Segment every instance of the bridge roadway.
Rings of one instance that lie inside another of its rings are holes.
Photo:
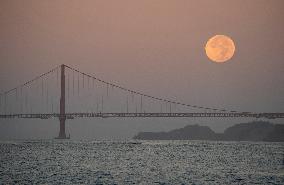
[[[98,112],[100,113],[67,113],[62,115],[60,114],[55,113],[49,114],[14,114],[0,115],[0,119],[8,119],[17,118],[40,119],[61,118],[71,119],[78,118],[90,118],[94,117],[103,118],[120,118],[127,117],[125,118],[148,117],[196,117],[227,118],[236,118],[240,117],[247,118],[264,118],[271,119],[284,118],[284,113],[249,113],[245,112],[241,113],[194,113],[196,112],[190,113],[104,113]]]

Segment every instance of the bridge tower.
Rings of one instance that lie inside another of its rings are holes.
[[[61,88],[60,105],[60,115],[59,119],[60,123],[60,129],[59,134],[57,138],[58,139],[68,139],[69,137],[68,138],[66,137],[65,128],[66,115],[65,114],[65,66],[63,63],[61,66]]]

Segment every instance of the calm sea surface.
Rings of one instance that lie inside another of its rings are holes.
[[[35,140],[31,141],[12,141],[0,142],[0,184],[284,184],[284,168],[283,163],[284,143],[263,143],[241,142],[220,142],[198,141],[129,141],[122,142],[110,141],[86,141]]]

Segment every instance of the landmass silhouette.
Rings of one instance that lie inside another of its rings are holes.
[[[279,142],[284,142],[284,125],[280,124],[274,124],[269,122],[261,121],[253,121],[255,122],[243,123],[237,124],[233,126],[228,128],[222,133],[216,133],[207,126],[201,126],[196,124],[194,125],[188,125],[182,128],[173,130],[168,132],[140,132],[132,139],[147,140],[202,140],[225,141],[256,141]]]

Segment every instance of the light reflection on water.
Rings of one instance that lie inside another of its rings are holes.
[[[228,142],[190,141],[103,141],[40,140],[36,141],[12,141],[0,143],[0,183],[9,184],[119,184],[284,184],[284,167],[282,163],[284,150],[284,143]]]

